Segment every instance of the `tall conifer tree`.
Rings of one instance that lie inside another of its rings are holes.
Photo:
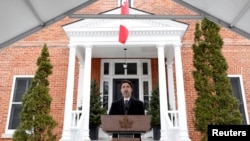
[[[161,125],[160,120],[160,105],[159,92],[159,88],[157,84],[157,87],[152,91],[152,95],[150,100],[148,112],[149,113],[147,114],[152,116],[151,119],[151,127],[159,127],[159,129]]]
[[[101,124],[101,115],[103,115],[107,114],[105,109],[103,107],[103,103],[101,99],[101,95],[100,94],[98,85],[96,80],[92,80],[91,85],[90,102],[90,108],[89,119],[90,139],[93,140],[98,140],[98,133],[99,127]]]
[[[96,80],[92,80],[91,84],[91,88],[90,103],[90,109],[89,126],[92,127],[99,127],[101,124],[101,115],[102,115],[106,114],[106,110],[103,108],[103,104],[101,98],[100,91],[99,93],[99,88],[97,84],[97,81]]]
[[[50,114],[50,108],[52,99],[49,93],[49,84],[48,77],[52,72],[53,67],[50,62],[48,49],[46,44],[44,44],[40,57],[37,60],[37,64],[38,68],[30,86],[26,94],[24,94],[22,101],[22,110],[20,114],[21,119],[18,127],[13,136],[13,141],[56,141],[56,136],[53,132],[53,129],[57,124]]]
[[[229,79],[227,76],[227,72],[228,66],[222,52],[223,41],[219,33],[220,27],[214,23],[205,18],[202,21],[201,25],[197,23],[196,25],[194,43],[192,47],[194,54],[193,58],[193,62],[195,69],[193,72],[193,75],[195,83],[195,88],[197,92],[198,96],[195,102],[195,106],[194,110],[195,114],[195,118],[194,121],[196,130],[200,131],[203,136],[202,141],[207,141],[207,129],[208,125],[224,125],[241,124],[242,120],[241,115],[239,109],[239,104],[235,96],[233,95]]]

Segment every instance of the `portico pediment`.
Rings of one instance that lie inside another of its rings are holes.
[[[165,19],[167,20],[159,19],[160,20],[154,19],[86,19],[64,26],[63,28],[68,36],[72,41],[81,41],[101,42],[105,41],[114,42],[118,43],[117,38],[119,31],[119,27],[121,23],[125,24],[129,31],[129,36],[127,42],[146,42],[144,41],[151,42],[162,42],[168,40],[181,40],[187,28],[187,25],[182,23],[171,20]],[[140,14],[149,15],[149,13],[144,12],[131,8],[129,10],[130,14]],[[101,14],[120,14],[120,8],[106,12]]]

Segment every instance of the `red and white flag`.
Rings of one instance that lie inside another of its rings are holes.
[[[124,23],[123,21],[120,25],[119,32],[119,42],[123,44],[125,44],[128,37],[129,30],[128,32],[128,30],[124,24]],[[129,5],[128,0],[122,0],[121,13],[122,15],[126,15],[129,14]]]

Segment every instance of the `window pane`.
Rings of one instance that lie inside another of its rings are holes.
[[[125,73],[123,66],[124,63],[115,63],[115,75],[122,75],[120,74],[124,75],[124,71]]]
[[[107,112],[108,108],[108,96],[103,96],[103,107]]]
[[[18,78],[17,77],[16,82],[13,98],[13,102],[20,102],[22,101],[22,97],[24,93],[25,93],[27,88],[29,84],[28,80],[26,79],[22,79]]]
[[[242,93],[240,81],[239,77],[230,77],[230,81],[232,88],[233,93],[235,97],[239,100],[240,111],[243,117],[243,123],[246,124],[247,124],[246,122],[246,118],[244,106],[242,95]]]
[[[15,84],[15,88],[14,92],[13,97],[11,108],[11,112],[9,122],[8,128],[11,129],[16,129],[20,122],[20,115],[19,115],[22,109],[21,105],[22,99],[23,96],[28,89],[31,82],[32,78],[16,78]]]
[[[109,63],[104,63],[104,75],[108,75],[109,73]]]
[[[149,82],[145,81],[143,83],[143,92],[144,96],[148,96],[149,95],[148,90],[148,83]]]
[[[148,81],[143,81],[143,90],[144,104],[146,110],[148,110],[149,106],[149,89],[148,91],[149,87],[148,89],[149,85]]]
[[[127,63],[127,74],[129,74],[136,75],[137,73],[137,63]]]
[[[147,75],[148,73],[148,63],[143,63],[143,75]]]
[[[144,96],[144,106],[147,111],[149,108],[149,96]]]
[[[109,88],[109,82],[108,81],[104,81],[103,84],[103,106],[107,111],[108,109],[108,102]]]
[[[22,109],[21,104],[12,104],[11,112],[9,125],[9,129],[16,129],[18,126],[20,122],[20,115],[19,115]]]
[[[109,92],[109,88],[108,81],[104,81],[103,84],[104,88],[103,86],[103,95],[108,95]]]

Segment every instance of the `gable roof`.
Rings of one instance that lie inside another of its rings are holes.
[[[171,20],[164,19],[160,20],[146,19],[86,19],[63,26],[63,28],[69,38],[71,45],[80,46],[94,46],[93,51],[92,57],[107,58],[118,58],[123,56],[122,48],[126,47],[128,52],[128,57],[133,58],[153,58],[157,57],[157,50],[156,46],[169,46],[168,50],[168,54],[173,52],[171,47],[174,45],[180,45],[185,32],[186,32],[188,25],[186,24]],[[126,44],[122,44],[118,41],[119,29],[121,22],[126,24],[129,31],[129,35]],[[129,8],[130,14],[145,15],[151,14],[142,11]],[[111,15],[120,14],[120,8],[118,8],[101,14],[113,14]],[[167,55],[172,58],[173,54]]]
[[[129,31],[129,36],[127,42],[134,41],[149,41],[145,37],[159,36],[154,40],[163,41],[169,40],[165,37],[176,37],[176,40],[181,40],[186,30],[188,25],[186,24],[171,20],[165,19],[158,20],[148,19],[92,19],[84,19],[86,20],[81,20],[77,22],[63,26],[63,28],[68,36],[73,41],[75,37],[81,37],[81,41],[86,41],[84,42],[93,41],[97,42],[100,41],[110,41],[117,42],[117,38],[119,30],[119,25],[124,22]],[[145,15],[149,15],[151,14],[135,9],[129,8],[130,14]],[[101,14],[120,14],[120,8],[115,9]],[[91,37],[93,34],[96,38]],[[142,38],[138,37],[142,34]],[[108,38],[108,36],[111,37],[112,38]],[[111,36],[108,35],[113,35]]]

